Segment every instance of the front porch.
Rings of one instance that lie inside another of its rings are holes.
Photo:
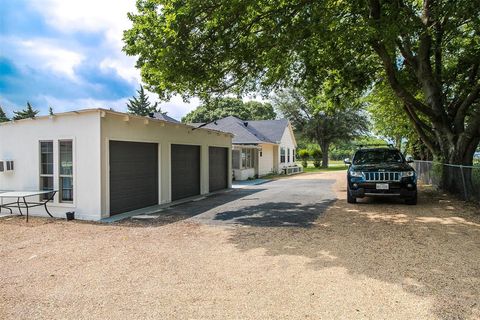
[[[258,168],[259,158],[259,154],[261,147],[257,145],[233,145],[232,150],[232,161],[233,179],[237,181],[247,180],[249,179],[258,178],[259,174]]]

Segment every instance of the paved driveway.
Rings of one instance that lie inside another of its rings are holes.
[[[140,220],[147,224],[161,224],[189,218],[193,221],[208,224],[240,224],[252,226],[263,226],[267,227],[286,226],[306,227],[315,221],[335,200],[336,196],[331,187],[335,183],[334,179],[310,179],[303,176],[294,176],[289,178],[272,181],[259,185],[254,185],[223,193],[219,193],[203,199],[175,206],[153,215],[158,217],[157,222],[150,220]]]

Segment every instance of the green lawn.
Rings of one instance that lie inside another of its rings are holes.
[[[313,161],[308,161],[308,166],[302,170],[305,172],[320,172],[331,171],[346,170],[347,166],[342,162],[344,161],[338,161],[330,160],[329,163],[329,167],[327,168],[315,168],[313,164]],[[297,165],[301,166],[301,161],[297,161]]]
[[[342,162],[344,161],[336,161],[330,160],[329,163],[329,167],[327,168],[315,168],[313,164],[313,161],[308,161],[308,166],[307,168],[303,168],[303,172],[307,173],[324,172],[333,171],[346,170],[348,167]],[[275,179],[289,177],[289,176],[281,174],[270,174],[268,175],[260,177],[263,179]],[[301,161],[297,161],[296,164],[301,167]]]

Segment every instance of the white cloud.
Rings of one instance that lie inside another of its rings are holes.
[[[75,79],[75,66],[84,61],[98,61],[100,70],[113,69],[121,77],[137,88],[141,82],[141,78],[139,70],[135,68],[135,57],[126,56],[122,50],[123,44],[123,31],[131,27],[131,23],[127,17],[127,13],[136,11],[134,0],[31,0],[27,3],[44,17],[45,22],[62,34],[71,39],[68,43],[62,43],[54,39],[31,39],[21,42],[24,53],[25,61],[34,63],[36,67],[41,66]],[[38,101],[42,101],[47,105],[52,105],[56,112],[86,108],[107,108],[111,107],[119,111],[125,111],[128,97],[117,100],[81,99],[59,99],[54,97],[54,92],[47,95],[37,97]],[[179,119],[199,105],[198,99],[194,99],[189,103],[184,103],[180,97],[175,97],[170,101],[161,104],[162,111],[167,111],[170,116]],[[75,38],[78,32],[99,35],[104,39],[99,48],[93,48],[85,46]],[[158,101],[158,96],[149,93],[151,102]]]
[[[31,39],[29,40],[17,40],[18,45],[17,54],[24,57],[26,61],[33,65],[42,69],[46,69],[66,76],[74,80],[76,79],[74,69],[78,65],[86,58],[80,53],[62,48],[48,40],[44,39]]]
[[[189,103],[184,102],[181,97],[175,96],[168,102],[163,103],[159,104],[159,105],[164,113],[166,111],[169,116],[179,120],[189,112],[193,110],[200,105],[200,100],[196,98],[192,99]],[[151,101],[155,101],[154,99],[150,99]]]
[[[124,29],[128,28],[130,24],[126,14],[135,10],[135,1],[129,0],[84,0],[80,1],[74,0],[31,0],[34,8],[42,14],[50,25],[64,32],[84,31],[89,32],[113,31],[111,37],[121,37],[121,33]]]
[[[51,106],[56,113],[75,110],[95,108],[102,108],[107,109],[112,108],[116,111],[124,112],[128,109],[126,105],[130,97],[127,97],[115,100],[89,99],[59,99],[55,97],[47,95],[34,97],[38,101],[42,101],[42,105]],[[179,97],[174,97],[169,102],[161,103],[160,106],[162,111],[167,113],[169,116],[179,120],[189,112],[197,107],[201,102],[197,99],[192,99],[191,103],[186,103]],[[149,100],[153,102],[157,101],[156,95],[148,92]]]
[[[65,33],[84,32],[99,33],[103,35],[105,41],[103,45],[109,50],[110,56],[101,62],[101,68],[113,68],[120,76],[128,81],[140,81],[140,76],[139,72],[135,67],[135,58],[126,56],[122,51],[123,43],[123,31],[131,27],[131,23],[127,17],[127,13],[136,11],[135,1],[129,0],[84,0],[80,1],[72,0],[32,0],[32,4],[36,10],[44,16],[47,23],[61,32]]]
[[[101,61],[100,66],[101,70],[111,69],[115,70],[118,75],[127,81],[132,82],[139,83],[141,80],[140,71],[133,66],[135,62],[135,58],[131,57],[123,56],[125,57],[116,57],[118,58],[108,57]]]
[[[37,101],[42,101],[44,105],[51,106],[54,112],[58,113],[63,112],[75,110],[87,109],[96,108],[102,108],[107,109],[111,108],[117,111],[121,111],[122,112],[126,111],[126,104],[129,98],[123,98],[115,100],[107,100],[86,98],[74,99],[59,99],[53,96],[47,95],[43,95],[35,97]]]

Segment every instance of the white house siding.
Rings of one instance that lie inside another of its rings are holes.
[[[73,140],[73,186],[74,198],[73,203],[59,203],[59,197],[57,193],[53,203],[49,205],[49,209],[55,217],[65,217],[65,211],[75,211],[76,219],[99,220],[101,211],[100,192],[100,119],[98,113],[91,113],[69,114],[58,116],[22,120],[0,125],[0,160],[14,160],[14,172],[0,173],[0,190],[38,190],[40,186],[40,158],[39,142],[43,140],[53,141],[54,159],[54,189],[59,190],[59,175],[58,140]],[[43,207],[30,208],[30,213],[34,215],[46,215]],[[30,201],[36,201],[39,199],[31,198]]]
[[[273,171],[274,171],[274,145],[268,144],[263,144],[261,145],[262,151],[262,157],[258,156],[259,162],[258,172],[259,176],[267,175]]]
[[[170,150],[171,144],[178,144],[197,145],[201,147],[200,191],[202,195],[209,192],[209,175],[208,158],[209,154],[208,147],[210,146],[225,147],[229,149],[228,172],[232,172],[231,163],[231,136],[228,134],[198,129],[192,131],[192,128],[185,125],[158,121],[135,117],[128,117],[123,114],[107,113],[101,118],[102,162],[102,216],[106,217],[109,216],[109,178],[108,174],[109,158],[109,140],[125,141],[159,143],[159,203],[167,203],[171,201],[171,157]],[[229,187],[231,187],[231,177],[229,177]]]
[[[295,162],[293,158],[293,151],[296,147],[296,144],[294,136],[290,126],[287,126],[283,134],[282,138],[280,142],[279,149],[277,157],[279,165],[280,170],[281,169],[287,166],[290,166],[295,164]],[[281,163],[280,160],[280,148],[284,147],[286,151],[285,156],[285,163]],[[287,155],[287,150],[289,151],[290,155],[289,157]],[[288,158],[291,161],[287,161]]]

